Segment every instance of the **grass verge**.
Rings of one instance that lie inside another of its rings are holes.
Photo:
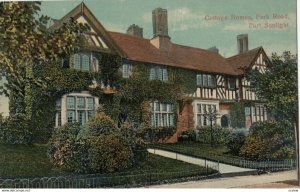
[[[237,156],[231,155],[231,154],[227,152],[229,151],[226,146],[222,145],[218,145],[212,146],[210,144],[206,144],[193,142],[190,142],[186,143],[165,144],[159,144],[151,145],[151,147],[168,150],[170,151],[177,152],[183,154],[201,158],[203,158],[233,165],[239,165],[239,161],[243,158]]]
[[[11,178],[23,178],[42,177],[65,176],[69,175],[76,176],[74,174],[60,170],[60,169],[53,167],[47,155],[47,145],[36,145],[30,146],[18,145],[14,145],[0,144],[0,150],[1,154],[0,159],[0,179]],[[106,174],[97,174],[97,176],[126,176],[139,175],[145,174],[160,175],[159,179],[165,179],[195,176],[210,174],[215,173],[215,171],[211,169],[207,169],[203,167],[190,164],[175,160],[162,157],[156,155],[148,154],[146,158],[135,166],[125,171],[116,173]]]

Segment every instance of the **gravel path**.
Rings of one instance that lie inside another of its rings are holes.
[[[170,158],[182,161],[193,164],[204,166],[208,165],[210,167],[215,167],[217,168],[219,164],[219,172],[222,174],[232,173],[251,172],[255,171],[255,169],[253,169],[243,168],[226,164],[208,160],[203,159],[180,154],[164,150],[158,149],[150,148],[149,147],[148,152],[151,153],[169,158]]]

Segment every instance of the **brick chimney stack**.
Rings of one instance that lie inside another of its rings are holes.
[[[137,25],[133,24],[129,26],[127,30],[127,34],[134,36],[141,37],[143,38],[143,28],[142,28]]]
[[[239,54],[247,51],[248,51],[248,34],[241,34],[237,36],[238,54],[239,52]]]
[[[170,38],[168,34],[168,22],[167,9],[157,8],[152,11],[153,33],[153,38],[151,39],[151,43],[157,48],[163,50],[168,51],[171,45]]]

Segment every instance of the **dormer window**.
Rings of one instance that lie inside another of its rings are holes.
[[[166,67],[158,66],[152,66],[150,69],[150,78],[148,79],[153,80],[168,81],[168,72]]]
[[[197,80],[197,86],[202,87],[207,87],[212,88],[216,87],[216,80],[214,75],[204,74],[198,74],[196,78]]]

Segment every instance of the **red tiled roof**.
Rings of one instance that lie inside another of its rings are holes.
[[[131,60],[164,65],[195,70],[204,72],[225,74],[232,75],[237,75],[238,71],[231,65],[227,61],[225,58],[218,54],[207,50],[197,48],[189,47],[171,43],[171,45],[168,51],[162,51],[151,44],[150,40],[125,34],[114,32],[109,32],[110,35],[115,42],[127,56],[127,59]]]
[[[246,68],[250,67],[259,53],[260,52],[261,52],[263,48],[262,47],[258,47],[258,48],[253,49],[237,55],[230,57],[226,59],[228,63],[229,63],[237,70],[239,74],[243,74],[243,69]]]

